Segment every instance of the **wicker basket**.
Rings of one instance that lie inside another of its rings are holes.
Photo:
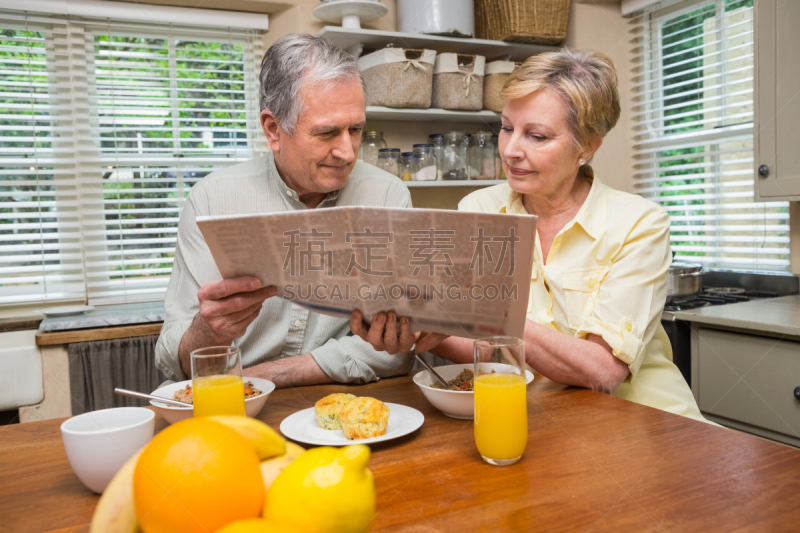
[[[513,71],[521,63],[516,63],[508,61],[494,61],[486,64],[484,80],[483,101],[483,108],[489,110],[497,112],[503,112],[504,103],[500,95],[501,90]]]
[[[485,60],[484,56],[477,56],[446,53],[437,55],[433,78],[432,107],[442,109],[478,111],[482,109],[483,99],[483,83]]]
[[[570,6],[570,0],[474,0],[476,37],[485,39],[546,45],[556,45],[565,40]]]
[[[420,50],[387,48],[362,57],[359,61],[367,88],[367,105],[397,108],[413,108],[428,109],[431,105],[433,69],[436,53],[431,50]]]

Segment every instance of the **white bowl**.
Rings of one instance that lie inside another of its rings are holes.
[[[415,384],[419,386],[428,401],[445,415],[459,419],[474,419],[474,391],[455,391],[439,389],[430,386],[436,379],[427,369],[416,374],[413,379]],[[445,380],[449,381],[455,378],[465,369],[474,370],[474,364],[458,364],[442,366],[434,368]],[[509,372],[510,365],[495,363],[484,363],[484,366],[499,372]],[[526,369],[526,386],[534,380],[534,375]]]
[[[149,409],[138,407],[122,407],[94,411],[75,416],[62,423],[61,428],[63,442],[70,463],[76,475],[89,489],[97,493],[102,493],[112,478],[128,459],[148,443],[154,435],[154,423],[155,413]]]
[[[260,395],[246,399],[245,403],[246,415],[250,417],[256,417],[262,410],[269,395],[275,388],[275,384],[269,380],[251,377],[245,377],[244,382],[252,381],[255,387],[263,392]],[[193,407],[183,407],[171,406],[160,403],[154,400],[150,400],[150,403],[163,417],[170,424],[189,418],[193,416]],[[185,380],[162,387],[151,393],[154,396],[172,399],[175,392],[189,384],[191,384],[191,380]]]

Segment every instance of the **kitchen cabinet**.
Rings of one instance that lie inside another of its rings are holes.
[[[754,2],[755,16],[755,125],[754,130],[755,166],[755,199],[760,201],[781,200],[800,201],[800,150],[795,146],[800,135],[800,71],[797,67],[797,59],[800,55],[800,34],[796,31],[800,23],[800,3],[796,0],[762,0]]]
[[[800,446],[800,399],[795,396],[795,389],[800,387],[800,341],[766,337],[703,327],[697,327],[692,330],[693,352],[697,354],[696,361],[697,376],[693,380],[699,408],[706,417],[722,424],[795,446]]]
[[[744,302],[674,312],[675,319],[690,324],[691,364],[691,389],[704,416],[723,425],[800,447],[800,399],[795,394],[795,389],[800,387],[800,294],[792,294],[773,298],[756,299]],[[777,283],[773,280],[771,285],[759,286],[758,290],[775,290],[776,285],[797,292],[795,283]]]

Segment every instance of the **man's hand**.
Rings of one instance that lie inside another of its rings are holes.
[[[244,335],[247,328],[259,314],[265,300],[277,294],[277,288],[273,286],[262,287],[259,279],[252,277],[241,277],[208,283],[199,289],[198,296],[200,307],[199,316],[206,325],[211,334],[224,345]]]
[[[367,342],[377,351],[386,351],[391,354],[410,351],[416,343],[415,352],[420,353],[431,350],[449,336],[441,334],[422,332],[412,333],[410,329],[410,321],[405,316],[398,320],[394,312],[380,313],[373,318],[372,322],[368,327],[363,321],[363,316],[360,311],[354,310],[351,316],[351,331]],[[400,325],[400,331],[398,332],[398,321]]]
[[[228,345],[234,340],[244,335],[247,328],[257,317],[265,300],[277,294],[277,288],[273,286],[262,287],[259,279],[252,277],[241,277],[212,282],[205,285],[198,291],[200,310],[181,340],[179,350],[179,359],[182,370],[186,375],[190,375],[190,353],[200,347]]]

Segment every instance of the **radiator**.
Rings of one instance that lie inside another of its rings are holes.
[[[159,336],[154,335],[75,343],[68,345],[70,379],[73,415],[96,410],[115,407],[148,405],[146,401],[114,394],[114,388],[119,387],[146,393],[153,392],[167,377],[155,367],[155,345]]]

